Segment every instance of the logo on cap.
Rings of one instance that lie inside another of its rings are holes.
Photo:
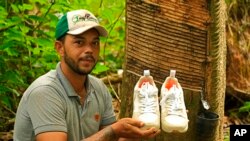
[[[97,19],[96,19],[89,14],[88,13],[83,16],[81,15],[74,15],[72,18],[72,22],[75,24],[82,21],[92,21],[98,23]]]

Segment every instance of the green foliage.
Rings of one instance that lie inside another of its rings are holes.
[[[124,50],[125,28],[125,17],[124,13],[125,5],[125,1],[109,0],[28,0],[4,0],[0,2],[0,85],[0,107],[5,107],[0,109],[0,111],[6,110],[15,112],[20,99],[23,93],[30,83],[39,76],[54,68],[59,60],[58,56],[54,49],[54,33],[56,24],[60,15],[70,10],[79,9],[87,9],[93,12],[99,19],[101,24],[107,28],[109,32],[109,38],[102,38],[102,47],[100,57],[101,58],[92,74],[101,75],[107,70],[112,71],[122,67],[122,60],[124,55],[123,48]],[[7,115],[7,117],[13,118],[15,115]],[[6,116],[1,111],[0,116]]]
[[[244,104],[241,108],[240,106],[239,112],[246,112],[250,113],[250,101],[244,102]]]

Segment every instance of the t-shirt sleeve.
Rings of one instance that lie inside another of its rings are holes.
[[[29,96],[27,100],[27,110],[34,128],[35,134],[36,135],[43,132],[56,131],[67,132],[67,126],[65,118],[65,107],[62,99],[56,90],[49,86],[41,86],[34,89]]]
[[[109,125],[115,122],[116,120],[116,119],[113,106],[112,103],[112,97],[107,88],[103,83],[104,87],[104,91],[105,89],[104,95],[105,93],[104,98],[104,103],[105,109],[104,107],[104,112],[101,124],[103,126]]]

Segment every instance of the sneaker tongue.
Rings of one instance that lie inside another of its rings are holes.
[[[154,95],[156,91],[155,90],[154,86],[149,83],[151,82],[146,82],[144,83],[143,83],[141,87],[140,94],[142,94],[144,96],[148,97]]]
[[[173,88],[173,85],[176,85],[177,87],[177,84],[175,80],[170,79],[170,81],[169,79],[165,86],[169,91],[172,86]]]

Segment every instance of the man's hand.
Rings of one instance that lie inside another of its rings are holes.
[[[140,121],[130,118],[123,118],[119,120],[111,125],[101,129],[100,131],[93,135],[89,137],[84,139],[84,141],[118,141],[116,140],[123,141],[134,141],[139,140],[143,138],[145,139],[154,137],[160,133],[160,130],[155,128],[143,129],[140,128],[144,126],[144,123]]]
[[[140,128],[144,126],[144,123],[140,121],[130,118],[122,118],[115,123],[111,125],[112,128],[114,133],[115,133],[117,137],[130,138],[152,138],[159,134],[160,132],[160,130],[153,127],[145,130]]]

